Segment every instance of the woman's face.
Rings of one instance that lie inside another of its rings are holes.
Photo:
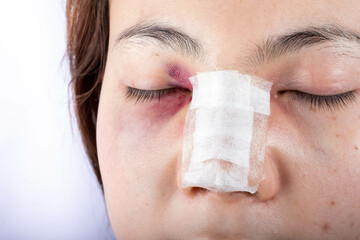
[[[355,34],[360,31],[360,2],[356,0],[302,0],[225,0],[110,0],[110,37],[108,57],[101,93],[97,127],[97,146],[106,202],[112,227],[118,239],[360,239],[360,234],[360,89],[360,37]],[[271,99],[271,116],[269,117],[264,177],[256,194],[241,193],[218,193],[198,188],[181,189],[181,167],[184,119],[190,102],[188,77],[200,72],[230,69],[257,76],[272,82]],[[128,87],[146,90],[178,88],[183,90],[158,93],[129,90]]]

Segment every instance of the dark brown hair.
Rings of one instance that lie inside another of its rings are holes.
[[[99,169],[96,142],[96,126],[99,98],[102,80],[104,74],[107,55],[109,32],[109,5],[108,0],[67,0],[66,10],[67,24],[67,51],[70,68],[71,78],[71,87],[76,117],[84,146],[100,185],[102,186],[101,174]]]

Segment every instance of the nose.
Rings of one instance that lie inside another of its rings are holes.
[[[198,195],[213,194],[220,198],[226,199],[230,196],[233,198],[249,197],[258,199],[260,201],[268,201],[273,199],[277,194],[280,188],[280,173],[277,161],[275,156],[270,148],[267,149],[264,161],[262,177],[258,188],[256,192],[252,194],[245,192],[238,191],[222,192],[217,192],[216,189],[207,189],[200,187],[188,187],[184,188],[182,185],[182,179],[183,173],[180,169],[178,172],[177,179],[177,187],[182,193],[188,197],[194,197]],[[237,194],[242,193],[244,194]]]
[[[188,110],[185,128],[183,151],[183,164],[180,183],[180,188],[188,188],[187,192],[193,194],[206,189],[211,192],[218,192],[227,193],[242,192],[257,193],[258,198],[263,200],[271,199],[278,188],[278,173],[274,163],[269,157],[264,165],[264,154],[266,139],[266,132],[268,117],[270,113],[270,91],[272,86],[271,82],[234,71],[218,71],[214,72],[200,73],[196,76],[189,78],[193,86],[193,99]]]

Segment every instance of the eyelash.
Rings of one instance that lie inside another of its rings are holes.
[[[335,95],[323,96],[310,94],[303,92],[294,90],[292,91],[286,91],[289,96],[290,100],[293,100],[302,101],[310,105],[311,108],[314,108],[320,110],[328,110],[330,111],[343,109],[347,108],[349,104],[356,102],[358,93],[359,92],[353,91]]]
[[[291,100],[301,101],[306,103],[310,105],[310,107],[321,110],[329,110],[331,111],[341,109],[345,109],[350,104],[356,102],[357,98],[358,92],[352,91],[340,94],[327,96],[323,96],[310,94],[299,91],[294,90],[290,91],[285,91],[281,93],[287,93]],[[127,87],[126,94],[126,99],[135,99],[135,103],[147,102],[156,99],[160,101],[162,97],[174,95],[180,92],[185,93],[190,93],[190,91],[185,89],[177,88],[172,88],[156,90],[145,90]]]
[[[159,99],[157,100],[160,101],[162,97],[167,96],[174,95],[180,92],[184,92],[189,91],[184,89],[176,88],[172,88],[156,90],[148,90],[138,89],[130,87],[127,87],[125,95],[127,100],[128,99],[135,99],[135,103],[147,102],[155,99]]]

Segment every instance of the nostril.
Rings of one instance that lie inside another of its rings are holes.
[[[191,187],[190,191],[192,195],[200,195],[205,194],[209,192],[210,192],[210,190],[199,187]]]
[[[182,191],[188,195],[189,197],[193,197],[202,195],[206,194],[211,191],[209,190],[204,188],[198,187],[189,187],[185,188],[182,188]]]
[[[255,195],[248,192],[238,191],[236,192],[234,192],[228,193],[232,196],[236,197],[245,196],[243,195],[250,197]]]
[[[194,197],[198,195],[203,195],[210,191],[206,189],[201,187],[195,186],[187,187],[183,187],[182,182],[183,173],[180,169],[177,174],[177,186],[180,191],[186,195],[190,197]]]
[[[210,190],[204,188],[198,187],[189,187],[185,188],[180,189],[188,198],[207,197],[208,197],[217,201],[224,202],[232,202],[237,201],[240,199],[248,198],[252,198],[257,195],[255,195],[248,192],[239,191],[233,192],[221,192]]]

